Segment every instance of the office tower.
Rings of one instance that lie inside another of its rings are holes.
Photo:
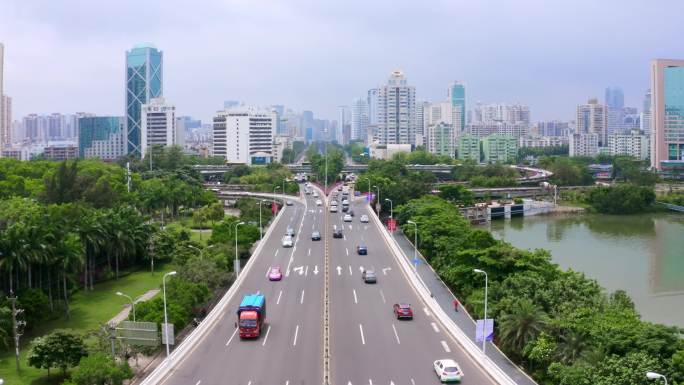
[[[642,111],[640,115],[640,128],[643,133],[647,135],[651,135],[651,89],[648,89],[645,94],[643,103],[643,107]]]
[[[11,145],[12,139],[11,100],[12,99],[4,94],[4,45],[0,42],[0,148]]]
[[[599,135],[595,133],[575,133],[569,135],[569,156],[588,156],[592,157],[598,155],[599,151]]]
[[[127,153],[141,156],[141,130],[141,117],[142,105],[148,103],[151,99],[163,96],[163,52],[150,44],[138,44],[130,51],[126,51],[126,119]]]
[[[343,128],[351,123],[351,114],[349,106],[344,105],[342,106],[338,106],[338,123],[335,129],[335,135],[333,136],[337,143],[343,145],[347,144],[344,139],[343,132]]]
[[[178,143],[179,137],[176,127],[175,106],[166,102],[167,101],[162,97],[150,99],[148,103],[142,105],[141,110],[141,157],[145,157],[146,152],[151,151],[153,146],[171,146]]]
[[[255,107],[247,106],[219,111],[213,119],[213,135],[214,141],[213,150],[214,156],[224,157],[228,163],[257,164],[264,164],[279,160],[275,158],[274,141],[277,114],[271,110],[262,110]]]
[[[487,163],[506,163],[515,161],[517,159],[518,139],[511,136],[494,134],[496,135],[491,135],[482,139],[482,148],[484,156],[484,161]]]
[[[276,133],[279,135],[285,134],[285,123],[284,116],[285,110],[284,105],[272,105],[271,108],[276,112],[277,116],[277,122]]]
[[[365,142],[367,139],[368,127],[370,118],[369,117],[369,111],[367,99],[361,98],[357,98],[352,102],[351,121],[351,140],[360,140]]]
[[[302,112],[301,119],[301,128],[306,138],[307,143],[311,142],[314,138],[314,115],[312,111],[307,110]]]
[[[48,140],[62,140],[66,138],[65,132],[66,126],[66,120],[65,116],[59,113],[53,113],[47,117],[47,132]]]
[[[466,96],[464,84],[454,80],[449,86],[448,91],[448,99],[452,108],[453,117],[452,118],[453,124],[456,129],[454,131],[456,137],[465,130],[466,104]]]
[[[623,120],[624,95],[621,87],[608,87],[605,91],[605,104],[607,111],[607,133],[611,134],[615,132],[619,132],[623,130],[622,124]]]
[[[438,122],[440,123],[429,125],[425,133],[425,144],[428,152],[437,155],[443,155],[451,157],[455,157],[455,151],[453,125],[442,122]]]
[[[399,70],[395,70],[391,74],[386,84],[382,86],[378,87],[378,139],[380,144],[408,144],[415,145],[415,112],[416,108],[415,91],[415,87],[408,85],[403,72]]]
[[[512,124],[523,124],[529,127],[530,123],[530,111],[528,106],[517,103],[513,104],[501,103],[493,103],[489,104],[477,103],[475,107],[473,123],[474,124],[482,122],[486,123],[497,122],[502,122]]]
[[[418,101],[416,104],[415,122],[416,138],[416,145],[426,145],[425,139],[427,135],[425,123],[425,110],[431,106],[429,102],[422,101]]]
[[[78,118],[78,153],[80,158],[99,158],[103,160],[115,160],[125,154],[126,149],[124,123],[124,117],[108,116],[95,116],[93,117],[82,117]]]
[[[47,131],[48,121],[47,117],[43,115],[33,114],[29,114],[22,119],[22,123],[25,136],[25,138],[32,142],[48,142]]]
[[[589,99],[588,103],[577,106],[576,127],[576,133],[581,134],[588,134],[592,133],[598,135],[598,144],[601,148],[607,145],[607,110],[605,106],[598,103],[597,99]]]
[[[369,120],[368,125],[378,125],[378,88],[374,88],[367,91],[367,96],[368,114]]]
[[[568,122],[554,120],[552,121],[543,121],[537,123],[537,131],[540,136],[567,136],[569,133],[569,126]]]
[[[651,138],[651,166],[658,170],[677,168],[679,170],[684,169],[684,60],[656,59],[651,62],[651,88],[652,92],[651,105],[651,123],[652,127]]]

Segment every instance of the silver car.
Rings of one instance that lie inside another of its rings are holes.
[[[371,269],[362,272],[362,278],[365,283],[377,283],[377,275],[375,271]]]

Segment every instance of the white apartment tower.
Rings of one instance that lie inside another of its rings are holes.
[[[363,98],[358,98],[353,101],[351,112],[351,140],[360,140],[367,141],[367,131],[369,123],[369,109],[367,100]]]
[[[269,163],[275,161],[274,140],[274,135],[277,124],[277,115],[274,111],[259,109],[255,107],[237,107],[218,112],[213,119],[213,155],[224,157],[228,163],[257,164]]]
[[[3,81],[4,71],[4,45],[0,42],[0,148],[11,145],[12,120],[11,113],[11,98],[10,98],[4,94],[4,85]]]
[[[408,144],[415,145],[415,116],[416,110],[415,87],[408,85],[403,72],[399,70],[395,70],[391,74],[386,84],[378,88],[378,142],[383,145],[392,144]]]
[[[607,129],[608,115],[606,106],[598,103],[597,99],[590,99],[586,104],[578,105],[576,119],[576,133],[581,134],[594,134],[598,135],[599,146],[605,147],[607,144],[607,139],[608,133]]]
[[[178,143],[175,114],[175,106],[166,102],[163,97],[149,99],[150,102],[141,106],[141,156],[145,157],[146,152],[156,145],[167,146],[171,146]]]
[[[569,156],[573,157],[576,156],[588,156],[592,157],[598,155],[599,149],[599,142],[598,135],[594,133],[582,134],[577,133],[569,135]]]

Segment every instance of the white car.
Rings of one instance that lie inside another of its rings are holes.
[[[463,377],[463,373],[460,367],[454,360],[450,359],[441,359],[433,362],[433,367],[437,375],[441,382],[461,382]]]
[[[315,198],[319,197],[319,195],[317,191],[314,191],[313,193],[313,197],[317,197]]]
[[[317,198],[316,202],[315,202],[317,206],[321,206],[322,204],[322,200],[318,199]]]
[[[332,205],[331,207],[330,205],[330,212],[333,213],[337,213],[338,211],[338,207],[336,205]]]
[[[281,242],[283,247],[293,247],[293,240],[291,236],[284,236]]]
[[[360,218],[360,222],[363,223],[368,223],[369,221],[369,217],[366,215],[362,215]]]
[[[353,219],[351,215],[347,214],[345,214],[343,218],[343,221],[346,222],[352,222],[352,218]]]

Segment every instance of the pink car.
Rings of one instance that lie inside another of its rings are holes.
[[[270,281],[280,281],[282,278],[282,272],[280,267],[272,267],[270,271],[269,272],[268,277]]]

